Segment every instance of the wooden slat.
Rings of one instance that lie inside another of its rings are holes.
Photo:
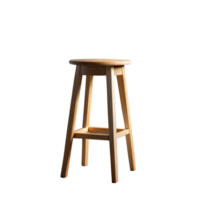
[[[74,136],[74,138],[90,139],[105,140],[109,140],[109,135],[107,134],[93,133],[75,133]]]
[[[81,128],[74,131],[74,133],[87,133],[88,131],[88,127],[84,128]]]
[[[126,130],[120,131],[116,134],[117,138],[118,139],[123,137],[129,134],[129,129],[124,129]]]
[[[108,128],[100,127],[88,127],[88,131],[91,132],[104,133],[109,133],[109,129]]]
[[[101,127],[88,127],[88,132],[92,132],[103,133],[109,133],[109,128]],[[116,130],[118,131],[117,132],[125,130],[120,128]]]

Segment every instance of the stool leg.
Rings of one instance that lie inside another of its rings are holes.
[[[106,127],[108,127],[108,115],[109,117],[107,106],[107,93],[106,80],[106,76],[104,77],[104,81],[105,95],[105,106],[106,120]],[[117,87],[116,87],[115,88],[115,93],[116,105],[116,109],[117,113],[116,111],[116,116],[117,128],[118,126],[118,111],[117,96]],[[115,76],[115,86],[116,86],[116,78]]]
[[[114,67],[106,67],[106,71],[107,87],[107,93],[108,111],[108,115],[109,133],[110,153],[111,159],[111,164],[112,182],[114,183],[118,182],[118,171],[117,146],[116,127],[115,105],[115,100],[114,75]]]
[[[119,90],[121,102],[123,115],[125,126],[126,129],[129,129],[129,134],[127,135],[126,136],[127,147],[129,160],[130,169],[131,171],[135,171],[136,170],[135,161],[134,149],[133,140],[131,125],[130,115],[128,99],[127,88],[126,84],[125,69],[123,65],[122,70],[122,75],[118,75],[117,78]]]
[[[72,144],[73,137],[75,125],[77,111],[79,98],[81,86],[82,76],[80,72],[81,66],[76,66],[76,70],[75,75],[73,89],[72,94],[70,111],[69,115],[67,133],[65,147],[63,161],[62,169],[61,173],[61,177],[63,177],[63,178],[68,176],[68,172],[70,159]]]
[[[86,76],[86,80],[85,93],[84,112],[83,117],[83,128],[89,127],[90,114],[91,106],[92,89],[93,81],[93,76]],[[88,164],[88,153],[89,139],[82,139],[82,166],[87,166]]]
[[[106,127],[108,127],[108,111],[107,98],[107,89],[106,80],[106,76],[104,77],[104,81],[105,95],[105,106],[106,120]]]

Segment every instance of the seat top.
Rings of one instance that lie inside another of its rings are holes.
[[[127,65],[131,63],[130,60],[126,60],[110,59],[74,59],[69,61],[70,64],[79,65],[85,65],[89,66],[87,65],[96,66],[114,66]]]

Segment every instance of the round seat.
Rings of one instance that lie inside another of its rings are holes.
[[[126,60],[112,59],[74,59],[69,61],[70,64],[78,65],[91,66],[118,66],[127,65],[131,63],[130,60]]]

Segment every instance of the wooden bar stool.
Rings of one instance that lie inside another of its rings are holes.
[[[135,164],[134,149],[131,125],[129,108],[127,91],[124,65],[130,64],[129,60],[96,59],[95,59],[78,59],[74,60],[70,60],[70,64],[76,65],[76,69],[72,94],[70,111],[69,115],[67,133],[62,167],[61,176],[63,178],[68,176],[70,157],[72,145],[73,138],[82,138],[82,165],[87,167],[88,163],[88,149],[89,139],[105,140],[109,140],[110,146],[111,165],[112,181],[114,183],[118,182],[118,172],[117,149],[117,138],[124,136],[126,136],[128,155],[131,172],[132,171],[136,170]],[[93,76],[97,76],[100,75],[105,75],[107,80],[107,92],[108,114],[108,120],[109,128],[89,127],[90,113],[92,91]],[[84,107],[83,124],[83,128],[74,131],[78,104],[80,91],[81,87],[82,75],[86,75],[85,100]],[[120,128],[120,129],[116,127],[115,107],[114,80],[115,74],[117,77],[123,115],[125,125],[125,129]]]

